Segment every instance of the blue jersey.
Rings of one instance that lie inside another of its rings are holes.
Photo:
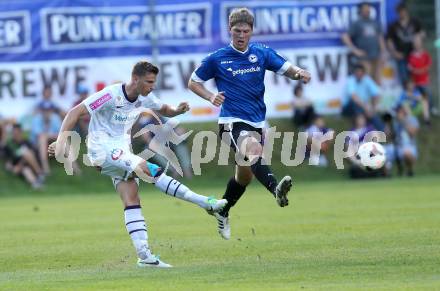
[[[283,75],[290,65],[286,60],[272,49],[262,44],[250,44],[247,50],[243,52],[237,50],[231,45],[218,50],[206,57],[195,71],[193,77],[193,81],[206,81],[214,77],[219,92],[224,90],[225,100],[220,111],[219,123],[225,123],[233,121],[241,120],[261,128],[265,120],[266,106],[264,102],[264,95],[265,91],[264,80],[266,69]]]

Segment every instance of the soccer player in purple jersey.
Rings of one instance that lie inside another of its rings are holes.
[[[90,115],[89,132],[87,143],[87,155],[92,165],[99,167],[101,173],[111,177],[115,188],[119,194],[124,205],[124,215],[126,228],[131,238],[138,256],[137,266],[142,267],[172,267],[151,253],[148,241],[147,226],[141,209],[139,192],[139,178],[152,183],[161,191],[169,195],[195,204],[210,212],[215,213],[223,208],[227,202],[225,199],[218,200],[197,194],[181,183],[166,174],[164,170],[131,152],[131,129],[141,113],[148,109],[155,110],[163,116],[172,117],[185,113],[189,110],[189,106],[185,101],[174,107],[163,103],[152,93],[159,71],[157,67],[146,61],[139,61],[133,68],[130,82],[111,85],[88,97],[68,112],[63,122],[56,142],[52,143],[48,149],[49,156],[61,156],[66,142],[65,134],[71,131],[81,116]]]

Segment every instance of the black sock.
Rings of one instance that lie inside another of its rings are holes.
[[[240,198],[245,191],[247,186],[243,186],[236,181],[234,177],[233,177],[229,180],[224,196],[223,194],[223,199],[225,199],[229,202],[227,204],[219,214],[226,217],[228,216],[228,213],[231,207],[233,207]]]
[[[263,158],[259,157],[257,162],[252,165],[251,168],[252,172],[259,182],[263,185],[275,196],[275,189],[277,185],[277,181],[271,170],[268,165],[264,165],[262,164]]]

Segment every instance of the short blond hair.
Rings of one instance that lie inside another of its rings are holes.
[[[241,23],[245,23],[249,25],[253,28],[254,21],[254,17],[251,11],[247,8],[236,8],[231,11],[231,12],[229,16],[229,27],[231,28],[237,24]]]

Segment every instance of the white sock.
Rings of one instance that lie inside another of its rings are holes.
[[[145,259],[149,256],[151,256],[151,254],[148,243],[148,238],[147,229],[144,217],[143,217],[140,205],[135,205],[133,206],[129,206],[125,208],[124,212],[126,229],[130,236],[137,253],[138,257],[141,259]]]
[[[178,181],[164,174],[162,174],[156,181],[155,186],[163,192],[171,196],[196,204],[205,209],[211,209],[211,207],[208,203],[208,197],[192,192],[190,189]]]

